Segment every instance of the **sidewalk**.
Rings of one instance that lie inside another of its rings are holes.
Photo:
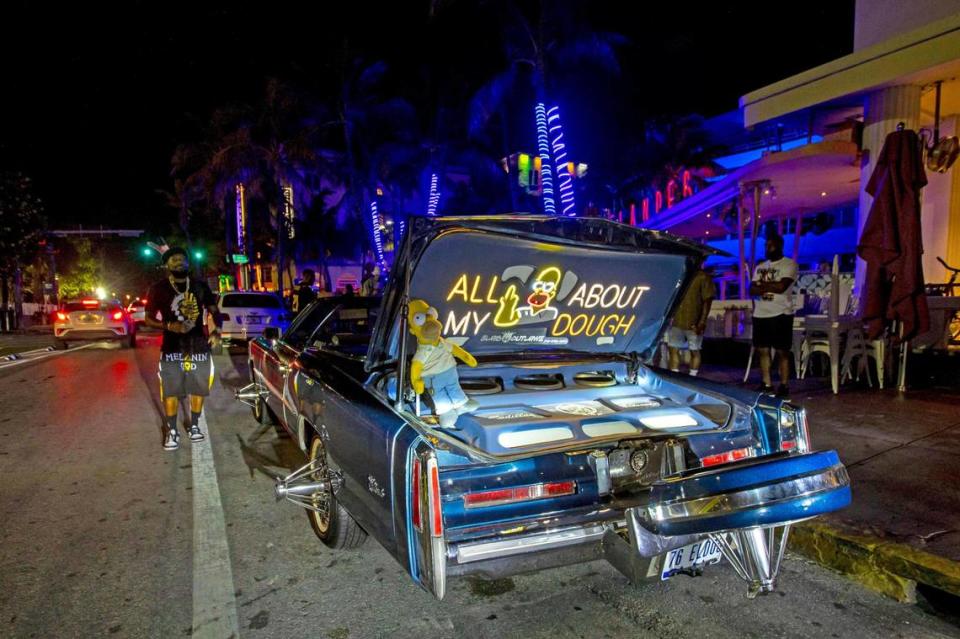
[[[873,390],[850,385],[842,386],[839,395],[832,395],[827,379],[808,379],[791,383],[792,401],[806,407],[814,449],[836,449],[850,474],[854,502],[844,511],[795,526],[791,536],[791,549],[844,573],[872,588],[902,601],[915,601],[917,583],[960,596],[960,389],[932,390],[910,390],[901,396],[895,389]],[[742,383],[743,368],[704,366],[703,377],[727,383]],[[750,387],[757,385],[758,370],[752,371]]]
[[[0,333],[0,357],[16,353],[55,346],[55,341],[53,337],[53,329],[51,325],[38,326],[7,333]]]

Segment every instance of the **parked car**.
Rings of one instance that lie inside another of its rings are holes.
[[[136,346],[136,324],[118,300],[100,300],[93,297],[63,302],[54,315],[54,336],[58,345],[62,348],[67,348],[68,342],[85,341],[119,340],[124,345],[132,348]]]
[[[126,311],[137,326],[145,323],[147,299],[139,298],[132,302],[127,306]]]
[[[804,409],[774,397],[651,368],[648,362],[706,247],[664,234],[602,220],[514,216],[412,218],[382,300],[352,297],[319,299],[282,334],[271,329],[248,346],[251,384],[237,393],[262,423],[277,420],[306,454],[306,464],[276,484],[276,494],[306,508],[312,531],[332,549],[353,548],[371,535],[406,569],[415,583],[442,599],[449,579],[475,574],[493,577],[604,558],[634,582],[698,573],[725,556],[754,594],[773,590],[792,523],[844,507],[850,500],[849,478],[835,451],[813,452]],[[459,366],[460,383],[479,408],[456,419],[455,429],[443,429],[411,386],[410,369],[416,342],[408,333],[407,304],[416,298],[433,306],[446,337],[476,357],[477,367]]]
[[[241,340],[245,341],[260,336],[266,327],[275,327],[282,332],[289,323],[289,314],[277,294],[266,292],[240,291],[222,293],[219,302],[223,323],[221,333],[226,341]]]

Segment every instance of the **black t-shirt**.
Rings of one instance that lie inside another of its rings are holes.
[[[292,310],[294,313],[298,313],[302,311],[312,302],[317,298],[316,293],[308,286],[302,283],[293,294],[293,306]]]
[[[188,278],[187,282],[173,283],[167,278],[151,286],[146,309],[146,316],[153,319],[159,311],[163,322],[184,322],[193,324],[187,333],[175,333],[164,329],[161,351],[165,353],[206,353],[210,351],[203,323],[203,312],[206,307],[216,303],[216,299],[210,288],[204,281]]]

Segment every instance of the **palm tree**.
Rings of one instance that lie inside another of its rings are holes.
[[[266,203],[275,231],[274,258],[277,264],[279,278],[278,289],[283,290],[283,276],[288,267],[285,249],[289,238],[290,224],[283,213],[289,206],[302,211],[310,206],[315,194],[305,181],[305,175],[323,166],[316,151],[319,128],[315,107],[278,80],[268,80],[263,101],[255,107],[237,106],[220,109],[215,112],[207,138],[199,144],[179,146],[172,157],[172,173],[177,190],[176,199],[181,211],[181,225],[185,225],[190,205],[202,200],[225,214],[237,184],[242,183],[251,197],[260,199]]]
[[[552,186],[555,156],[563,159],[564,149],[556,133],[561,133],[559,109],[553,101],[561,91],[564,75],[573,69],[590,68],[614,75],[620,74],[615,48],[626,41],[618,34],[585,29],[577,11],[580,6],[571,1],[553,2],[540,0],[535,21],[529,19],[510,1],[501,2],[498,7],[504,19],[502,35],[508,65],[479,89],[471,101],[468,126],[471,136],[478,137],[494,117],[499,114],[505,141],[508,136],[504,106],[509,98],[521,90],[533,96],[535,107],[534,122],[537,128],[538,150],[542,163],[543,206],[548,213],[554,210]],[[557,127],[553,135],[548,138],[548,127]],[[565,206],[565,212],[571,212],[571,206]],[[513,149],[505,148],[503,152],[508,153]]]

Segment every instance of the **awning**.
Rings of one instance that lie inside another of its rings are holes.
[[[650,219],[643,227],[656,230],[668,230],[675,234],[691,237],[722,236],[730,232],[713,212],[739,195],[742,183],[768,181],[771,188],[761,196],[760,221],[809,212],[820,212],[855,202],[858,198],[860,173],[858,158],[859,151],[856,143],[843,141],[824,141],[783,152],[769,154],[732,172],[721,180]],[[753,199],[746,196],[744,203],[748,211],[753,212]]]

